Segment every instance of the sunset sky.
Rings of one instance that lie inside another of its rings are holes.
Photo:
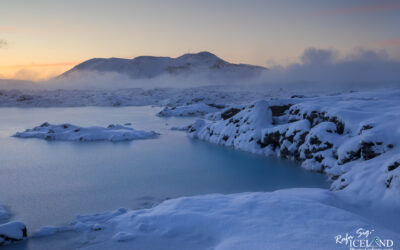
[[[296,60],[305,48],[311,47],[324,48],[334,48],[343,53],[347,53],[358,47],[374,49],[386,49],[392,58],[400,59],[400,1],[372,0],[311,0],[307,1],[285,0],[205,0],[201,1],[153,0],[148,1],[106,0],[65,1],[49,0],[24,1],[19,0],[2,1],[0,12],[0,78],[39,80],[57,75],[81,62],[94,57],[114,57],[131,58],[141,55],[171,56],[175,57],[187,52],[209,51],[228,61],[255,64],[266,66],[273,64],[287,64]]]

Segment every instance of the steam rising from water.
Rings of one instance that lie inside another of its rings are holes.
[[[291,64],[285,67],[278,65],[271,68],[259,76],[245,79],[236,77],[228,78],[224,75],[211,75],[207,72],[199,72],[188,76],[176,75],[164,75],[149,79],[132,79],[126,75],[110,72],[88,72],[74,73],[71,77],[60,79],[54,79],[44,82],[16,84],[5,84],[0,82],[0,88],[31,88],[48,89],[108,89],[131,88],[152,88],[159,87],[182,88],[208,86],[226,86],[233,90],[255,90],[269,88],[288,88],[295,89],[314,88],[329,89],[385,87],[390,86],[400,87],[400,61],[391,59],[385,51],[375,51],[363,49],[359,49],[348,55],[340,56],[339,52],[330,49],[326,50],[313,48],[308,48],[299,58],[299,62]]]

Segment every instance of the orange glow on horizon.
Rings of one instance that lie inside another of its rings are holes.
[[[56,62],[54,63],[40,63],[24,64],[4,65],[0,65],[0,79],[6,79],[25,80],[38,81],[47,80],[53,77],[57,76],[70,69],[81,62]]]
[[[41,67],[50,67],[65,66],[69,66],[73,65],[73,66],[78,64],[81,62],[58,62],[54,63],[46,63],[38,64],[34,63],[30,64],[26,64],[8,65],[0,65],[0,68],[24,68]]]
[[[400,46],[400,38],[397,38],[395,39],[380,41],[373,43],[373,45],[384,47],[399,46]]]

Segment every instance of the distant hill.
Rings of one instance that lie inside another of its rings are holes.
[[[157,77],[164,74],[175,75],[190,75],[194,73],[205,74],[211,76],[216,76],[240,78],[246,78],[256,76],[263,72],[266,68],[259,66],[244,64],[234,64],[223,60],[210,52],[201,52],[193,54],[185,54],[177,58],[146,56],[140,56],[133,59],[109,58],[96,58],[85,61],[59,76],[58,78],[70,77],[76,73],[83,74],[86,72],[98,72],[103,73],[108,72],[112,72],[129,75],[132,79],[149,78]]]

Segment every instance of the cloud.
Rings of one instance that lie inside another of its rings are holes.
[[[379,41],[376,42],[372,44],[374,45],[384,47],[389,47],[400,46],[400,38],[396,38],[394,39]]]
[[[349,54],[341,56],[339,52],[333,49],[324,49],[310,48],[305,50],[299,58],[300,63],[293,63],[285,67],[279,66],[272,68],[262,76],[258,84],[271,86],[275,86],[293,88],[301,88],[305,86],[312,88],[340,88],[344,89],[348,88],[363,87],[393,86],[400,87],[400,60],[390,59],[388,53],[384,50],[377,51],[360,48],[355,50]]]
[[[300,60],[304,65],[311,64],[328,64],[333,62],[337,57],[337,52],[333,50],[322,50],[314,48],[309,48],[304,51],[305,52],[301,55]]]
[[[43,79],[40,72],[33,71],[28,69],[21,69],[14,73],[12,78],[14,79],[21,80],[27,80],[27,79],[35,81]]]
[[[384,3],[367,5],[363,5],[351,7],[333,9],[327,10],[323,10],[315,12],[312,14],[319,15],[334,15],[351,14],[366,13],[370,13],[386,11],[391,11],[395,10],[400,9],[400,3],[398,2],[390,2],[388,3]]]
[[[0,40],[0,48],[2,48],[6,46],[7,46],[8,43],[4,40]]]

